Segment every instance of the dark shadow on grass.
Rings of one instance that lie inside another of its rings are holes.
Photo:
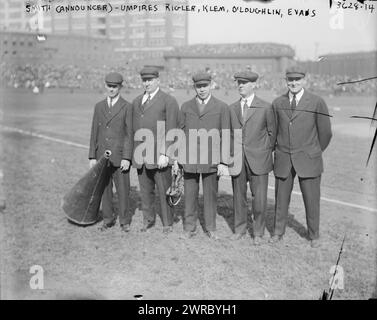
[[[234,232],[234,223],[233,200],[233,196],[228,194],[220,194],[218,197],[218,214],[223,217],[231,231]],[[274,227],[275,207],[274,199],[267,199],[266,225],[266,231],[272,235]],[[307,239],[307,232],[305,227],[299,222],[295,220],[294,215],[290,214],[288,216],[287,226],[292,229],[303,238]],[[249,197],[248,202],[248,226],[247,228],[250,235],[252,238],[254,235],[253,228],[253,224],[252,207],[251,200]]]
[[[223,218],[232,232],[234,232],[233,195],[223,193],[218,195],[217,202],[217,214]],[[273,232],[275,211],[275,204],[274,199],[268,199],[267,202],[266,225],[266,230],[271,236]],[[287,227],[292,228],[301,237],[308,240],[306,228],[301,223],[296,220],[292,214],[288,214]],[[137,187],[131,187],[130,194],[130,208],[132,216],[135,214],[137,207],[140,211],[142,207],[140,195],[136,188]],[[178,204],[172,208],[174,215],[174,225],[184,221],[184,195],[182,195],[182,199]],[[199,223],[203,231],[206,232],[203,211],[203,196],[198,196],[198,217]],[[248,202],[248,231],[251,237],[253,237],[253,224],[251,199],[249,197]],[[158,196],[155,196],[154,207],[155,212],[160,216],[160,201]],[[115,193],[114,200],[115,209],[118,208],[117,203],[118,199]]]

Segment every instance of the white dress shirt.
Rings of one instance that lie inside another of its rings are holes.
[[[196,98],[198,103],[201,104],[202,104],[202,100],[206,106],[206,104],[207,104],[211,97],[211,93],[205,100],[200,99],[198,96]]]
[[[304,93],[304,89],[301,89],[296,95],[296,106],[297,106],[300,100]],[[289,98],[290,104],[292,104],[293,96],[293,95],[289,90]]]
[[[152,98],[153,100],[153,98],[159,90],[159,86],[154,92],[150,94],[146,92],[144,94],[142,100],[142,104],[144,104],[147,100],[149,96],[150,101]]]
[[[110,108],[116,104],[119,99],[120,95],[119,93],[117,96],[111,99],[110,97],[107,97],[107,103],[109,107]],[[110,104],[111,102],[111,106]]]
[[[240,102],[241,108],[241,112],[242,116],[244,116],[243,113],[244,111],[243,108],[245,100],[248,107],[249,109],[251,105],[255,95],[253,92],[253,94],[246,98],[241,98]]]

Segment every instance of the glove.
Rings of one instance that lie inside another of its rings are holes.
[[[126,159],[122,159],[121,162],[120,166],[121,172],[125,172],[129,170],[130,166],[130,161]]]
[[[97,161],[96,159],[90,159],[89,162],[89,167],[90,169],[96,165]]]
[[[179,168],[178,161],[176,160],[174,160],[172,168],[172,174],[177,175],[178,173]]]
[[[158,168],[161,169],[162,169],[168,166],[169,162],[169,158],[168,157],[164,155],[160,155],[158,162]]]

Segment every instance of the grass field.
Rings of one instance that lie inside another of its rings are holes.
[[[301,196],[295,193],[292,197],[288,227],[284,243],[273,245],[266,243],[259,247],[253,247],[251,237],[234,243],[228,238],[232,232],[232,207],[231,184],[229,179],[221,178],[217,222],[221,240],[210,242],[202,232],[190,240],[178,239],[182,229],[181,221],[175,224],[173,234],[163,236],[161,221],[147,234],[139,232],[142,222],[136,173],[132,170],[132,204],[135,212],[130,234],[121,234],[119,226],[103,233],[98,230],[98,225],[79,227],[69,223],[60,207],[61,198],[88,169],[87,149],[35,137],[15,131],[14,128],[30,131],[88,146],[93,105],[102,97],[97,93],[69,93],[61,91],[48,91],[41,95],[34,95],[28,91],[1,91],[1,142],[0,163],[4,176],[3,181],[7,207],[0,215],[1,299],[69,299],[82,298],[105,299],[134,299],[134,295],[141,294],[146,299],[318,299],[324,289],[329,288],[330,268],[335,264],[343,237],[347,235],[340,263],[344,271],[344,289],[335,291],[334,299],[366,299],[376,295],[377,183],[376,165],[377,150],[373,155],[367,168],[366,161],[374,130],[368,121],[350,119],[351,115],[371,116],[377,97],[325,97],[332,115],[333,139],[324,155],[325,171],[322,178],[321,229],[322,247],[313,250],[305,237],[305,214]],[[44,268],[44,290],[32,290],[29,285],[30,269],[35,264]],[[274,210],[274,178],[270,175],[266,240],[271,232]],[[229,103],[237,100],[237,92],[216,92],[215,96]],[[175,95],[180,103],[190,98],[185,91],[175,91]],[[128,92],[123,96],[131,101],[139,92]],[[265,92],[260,92],[262,97],[271,102],[274,97]],[[182,203],[177,214],[182,215]],[[297,182],[294,191],[299,191]]]

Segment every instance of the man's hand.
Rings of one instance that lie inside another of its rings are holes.
[[[121,172],[125,172],[129,170],[130,166],[130,161],[126,159],[122,159],[121,162],[120,166]]]
[[[158,162],[158,168],[161,169],[162,169],[168,166],[169,162],[169,158],[168,157],[164,155],[160,155]]]
[[[89,162],[89,167],[90,169],[96,165],[97,161],[96,159],[90,159]]]
[[[217,174],[218,176],[222,176],[229,175],[229,171],[228,166],[227,166],[223,164],[219,164],[217,167]]]

